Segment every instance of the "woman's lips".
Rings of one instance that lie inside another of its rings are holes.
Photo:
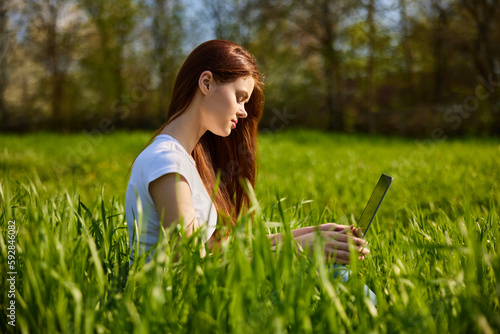
[[[232,129],[236,128],[237,121],[231,120],[232,125]]]

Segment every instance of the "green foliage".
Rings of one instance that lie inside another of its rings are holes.
[[[0,220],[0,272],[7,273],[7,222],[16,220],[17,291],[16,298],[16,329],[23,332],[107,333],[112,332],[234,332],[238,333],[273,332],[428,332],[478,332],[491,333],[500,331],[500,260],[497,245],[500,239],[499,190],[500,142],[491,140],[455,140],[422,147],[404,139],[341,135],[307,131],[287,131],[260,136],[260,167],[252,209],[256,213],[253,224],[248,213],[242,217],[221,250],[202,259],[195,236],[170,243],[166,236],[178,227],[162,233],[153,262],[145,264],[144,258],[129,266],[128,237],[124,214],[124,194],[128,167],[149,137],[143,133],[116,133],[107,136],[76,164],[70,165],[65,159],[78,144],[87,140],[83,135],[62,137],[50,134],[0,137],[5,144],[1,157]],[[310,254],[298,253],[289,229],[334,221],[348,224],[359,215],[382,171],[395,178],[367,238],[371,252],[365,260],[351,265],[355,277],[344,283],[335,278],[323,260],[320,243]],[[266,236],[277,231],[285,232],[285,241],[273,252]],[[6,281],[3,273],[0,285],[1,314],[6,314]],[[363,293],[365,283],[378,295],[376,307]],[[0,321],[0,332],[12,331],[3,315]],[[66,168],[54,169],[51,164],[57,160]]]
[[[201,1],[175,0],[136,1],[130,0],[57,0],[44,0],[2,8],[0,28],[0,127],[5,131],[27,132],[42,129],[70,132],[99,127],[103,120],[111,120],[115,127],[123,129],[144,129],[158,127],[164,122],[178,70],[190,52],[201,43],[214,38],[228,39],[241,44],[254,54],[266,79],[266,102],[263,123],[271,128],[276,121],[276,110],[293,114],[290,125],[347,132],[394,134],[418,137],[429,133],[435,127],[444,128],[457,135],[500,135],[500,48],[499,1],[452,0],[442,1],[399,0],[395,1],[359,1],[205,0]]]

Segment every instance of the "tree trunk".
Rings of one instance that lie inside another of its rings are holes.
[[[497,1],[490,2],[488,1],[472,1],[462,0],[462,3],[469,14],[471,15],[476,27],[477,33],[474,42],[474,47],[472,55],[477,72],[486,82],[493,82],[498,83],[500,79],[500,72],[495,65],[495,61],[498,61],[499,53],[492,46],[490,39],[491,28],[497,18],[500,7]],[[494,102],[490,97],[490,101],[485,101],[490,104],[489,112],[492,112],[492,118],[491,122],[488,126],[494,134],[500,134],[500,112]]]
[[[376,31],[374,19],[375,9],[375,0],[369,0],[367,8],[368,15],[367,16],[367,22],[369,30],[368,34],[369,42],[369,52],[367,64],[366,75],[366,107],[368,123],[368,132],[372,134],[375,130],[375,117],[376,109],[374,96],[375,96],[374,70],[375,64],[375,45]]]
[[[491,4],[487,1],[474,1],[470,2],[466,0],[462,0],[462,3],[473,19],[477,30],[475,41],[475,46],[474,50],[476,51],[473,55],[476,68],[479,74],[485,78],[491,74],[495,79],[494,64],[494,55],[489,38],[490,32],[491,22],[497,18],[498,6],[494,0]]]
[[[445,57],[443,50],[443,44],[445,41],[445,35],[448,24],[448,10],[440,6],[439,1],[434,0],[432,4],[437,13],[437,21],[435,25],[433,40],[433,48],[434,68],[433,72],[434,80],[433,103],[438,104],[442,101],[443,93],[444,79],[447,69]]]
[[[47,36],[46,55],[49,62],[49,69],[51,77],[52,92],[51,93],[51,103],[53,120],[56,130],[66,130],[67,125],[63,116],[62,104],[64,95],[64,74],[61,68],[60,59],[61,56],[59,50],[58,44],[57,23],[59,11],[58,6],[50,6],[50,20],[47,24]]]
[[[406,74],[409,92],[410,98],[410,105],[416,108],[419,104],[419,100],[416,87],[415,77],[414,62],[413,55],[408,34],[408,18],[406,10],[406,0],[400,0],[399,2],[401,19],[402,33],[402,44],[404,52],[404,56],[406,69]]]
[[[342,131],[344,127],[343,121],[343,107],[341,102],[340,81],[338,68],[339,64],[337,52],[334,47],[334,45],[336,38],[336,29],[334,21],[332,18],[332,13],[329,0],[324,0],[321,4],[322,11],[320,16],[323,28],[322,35],[320,39],[321,43],[322,54],[324,59],[324,65],[326,97],[327,110],[330,116],[330,123],[327,130],[338,131]]]
[[[0,0],[0,131],[6,130],[8,125],[8,116],[4,99],[4,93],[6,89],[8,80],[7,61],[9,51],[9,37],[7,29],[7,0]]]
[[[167,63],[168,59],[169,45],[169,30],[166,26],[169,24],[167,16],[165,15],[165,11],[168,1],[164,0],[155,0],[155,8],[153,20],[153,27],[152,32],[154,43],[153,53],[154,62],[158,64],[158,69],[157,74],[160,80],[157,93],[158,99],[157,116],[161,123],[165,122],[168,106],[169,84],[167,75],[169,67]]]

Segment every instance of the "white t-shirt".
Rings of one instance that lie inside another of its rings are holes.
[[[162,134],[156,137],[151,144],[140,153],[134,163],[127,188],[125,201],[126,215],[129,237],[129,244],[131,251],[131,262],[133,255],[133,243],[137,238],[134,226],[134,221],[140,231],[139,254],[146,252],[158,242],[160,231],[160,218],[153,200],[149,191],[149,183],[164,175],[170,173],[178,173],[185,178],[191,189],[193,205],[199,226],[205,229],[206,234],[202,235],[203,242],[207,241],[212,235],[215,230],[217,221],[217,213],[209,195],[206,190],[196,168],[196,163],[192,157],[177,140],[168,135]],[[143,220],[142,224],[139,223],[138,198],[142,207]]]

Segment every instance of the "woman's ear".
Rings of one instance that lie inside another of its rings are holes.
[[[203,95],[208,95],[209,91],[213,89],[213,85],[214,81],[212,73],[209,71],[203,71],[199,78],[199,87]]]

